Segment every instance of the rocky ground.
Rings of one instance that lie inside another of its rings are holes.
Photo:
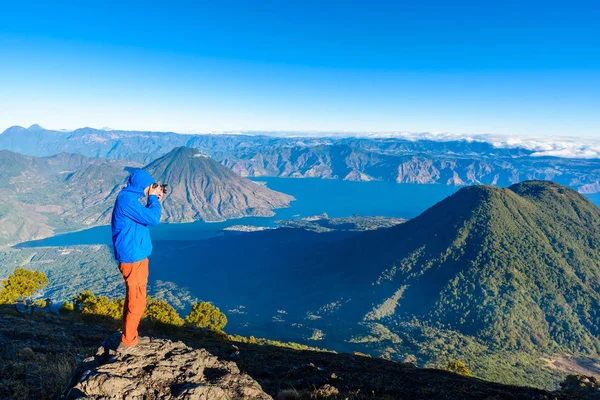
[[[174,342],[167,339],[151,338],[150,342],[139,347],[140,354],[123,354],[115,351],[120,339],[120,333],[110,335],[94,355],[84,360],[76,375],[77,384],[64,396],[69,399],[82,398],[96,399],[149,398],[174,399],[255,400],[267,400],[273,398],[262,390],[261,386],[247,374],[241,372],[233,361],[221,361],[204,349],[193,349],[179,341]]]
[[[113,356],[114,343],[105,340],[114,336],[114,329],[108,325],[84,323],[76,318],[45,314],[27,316],[0,309],[0,399],[43,399],[88,397],[112,399],[131,398],[242,399],[460,399],[595,399],[598,395],[597,381],[584,377],[571,377],[563,391],[555,392],[498,384],[439,370],[417,368],[412,365],[367,357],[362,355],[293,350],[279,347],[229,341],[220,335],[184,330],[175,334],[149,332],[151,340],[143,355]]]

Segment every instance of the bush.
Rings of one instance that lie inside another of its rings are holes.
[[[21,268],[17,268],[12,275],[7,278],[2,284],[2,288],[0,291],[0,304],[12,304],[19,300],[23,300],[27,298],[31,299],[31,296],[37,291],[46,287],[48,283],[48,278],[44,273],[37,271],[31,271]]]
[[[85,304],[91,301],[95,301],[95,297],[93,293],[89,291],[86,290],[75,296],[73,298],[74,309],[78,311],[82,312],[84,305]]]
[[[454,360],[456,361],[449,362],[445,369],[452,372],[467,376],[472,376],[472,373],[470,369],[462,362],[458,360]]]
[[[38,299],[33,302],[34,306],[38,308],[45,308],[50,306],[51,304],[51,300],[49,299]]]
[[[193,326],[209,329],[216,332],[221,332],[227,323],[226,315],[207,301],[194,304],[190,313],[184,320],[180,317],[175,309],[165,301],[147,297],[147,303],[142,322],[152,328],[172,328],[181,327],[186,323]],[[101,318],[109,318],[115,320],[122,320],[124,299],[109,299],[105,296],[95,296],[91,291],[84,291],[73,298],[73,302],[65,301],[59,311],[63,316],[75,310],[84,317],[96,319]]]
[[[152,324],[158,327],[179,327],[183,325],[184,321],[173,307],[163,300],[159,300],[148,297],[147,300],[147,307],[143,317]]]
[[[93,317],[105,317],[121,321],[123,313],[124,299],[114,299],[110,300],[105,296],[96,296],[92,293],[88,291],[85,291],[74,297],[73,301],[74,303],[74,308],[84,316]]]
[[[185,318],[185,322],[194,326],[219,331],[225,327],[227,323],[227,318],[225,314],[221,312],[218,308],[207,302],[201,302],[193,305],[192,309],[189,315]]]
[[[253,336],[247,337],[239,335],[226,335],[225,339],[230,341],[244,343],[261,345],[262,346],[271,346],[287,348],[297,350],[304,350],[324,352],[333,353],[337,352],[315,347],[314,347],[292,342],[284,342],[261,338],[257,338]]]
[[[59,313],[63,315],[66,315],[74,311],[74,304],[68,301],[65,301],[62,305],[59,310]]]

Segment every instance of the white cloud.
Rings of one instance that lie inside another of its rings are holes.
[[[498,148],[522,148],[533,152],[530,156],[538,157],[545,156],[549,156],[565,158],[583,158],[587,159],[600,158],[600,139],[594,138],[554,137],[548,137],[546,138],[527,138],[519,139],[511,138],[507,140],[496,139],[488,142]]]
[[[600,158],[600,138],[584,137],[538,137],[534,136],[520,137],[507,135],[487,134],[461,134],[445,132],[346,132],[342,133],[324,132],[309,132],[305,133],[297,132],[265,132],[260,134],[281,137],[333,137],[337,138],[350,137],[377,138],[383,139],[388,138],[398,138],[412,141],[427,140],[442,142],[456,141],[479,142],[488,143],[497,148],[522,149],[532,151],[531,156],[536,157],[548,156],[566,158],[583,158],[587,159]],[[256,132],[247,132],[247,134],[259,134]]]

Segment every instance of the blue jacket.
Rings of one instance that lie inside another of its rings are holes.
[[[161,206],[157,196],[153,195],[149,196],[147,205],[143,206],[139,200],[144,194],[144,189],[155,182],[151,175],[140,169],[135,169],[129,177],[127,186],[118,194],[112,214],[112,238],[115,258],[121,262],[135,262],[143,260],[151,254],[152,245],[148,226],[154,226],[159,224],[161,216]]]

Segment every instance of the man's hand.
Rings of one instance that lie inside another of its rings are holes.
[[[161,201],[162,201],[164,195],[164,191],[163,193],[161,189],[160,193],[157,194],[157,196],[160,202]]]
[[[159,197],[159,200],[162,199],[162,195],[163,195],[162,189],[160,185],[159,185],[155,188],[154,189],[151,185],[148,191],[148,196],[153,195],[155,195]]]

